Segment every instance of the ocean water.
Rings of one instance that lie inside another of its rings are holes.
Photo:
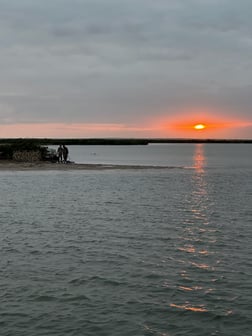
[[[109,164],[132,165],[150,165],[174,167],[192,167],[201,160],[201,165],[210,168],[224,167],[228,168],[233,167],[247,167],[251,166],[251,144],[198,144],[198,146],[194,144],[152,144],[145,146],[68,146],[69,150],[70,160],[78,163]],[[56,149],[58,146],[52,146],[50,147]]]
[[[70,148],[70,156],[76,161],[110,163],[125,163],[162,165],[172,168],[111,170],[99,171],[0,171],[0,336],[43,336],[47,335],[72,336],[118,336],[150,336],[219,335],[224,336],[251,335],[252,287],[252,262],[251,258],[252,228],[252,164],[251,145],[185,145],[174,146],[120,147],[107,147],[104,154],[101,147]],[[103,162],[102,155],[107,158]]]

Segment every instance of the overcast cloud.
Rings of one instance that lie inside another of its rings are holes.
[[[138,124],[150,117],[172,113],[177,107],[192,106],[204,106],[225,108],[231,117],[239,117],[251,122],[252,90],[252,0],[244,0],[112,0],[0,0],[0,124],[49,122],[62,123],[109,123]]]

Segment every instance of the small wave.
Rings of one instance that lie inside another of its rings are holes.
[[[65,295],[59,298],[59,301],[64,302],[75,302],[86,301],[90,301],[90,298],[87,296],[83,294],[77,295],[72,295],[68,294],[66,295]]]
[[[69,284],[78,285],[82,285],[87,283],[88,281],[88,279],[76,278],[72,279],[69,281]]]
[[[2,319],[4,317],[13,317],[18,318],[16,317],[24,318],[29,317],[29,314],[18,312],[2,312],[1,315]]]
[[[54,301],[56,298],[54,296],[46,295],[38,295],[40,296],[35,296],[34,299],[34,301],[43,302],[47,302]]]
[[[110,279],[96,275],[91,277],[83,279],[84,278],[75,278],[70,280],[69,283],[73,285],[81,285],[96,282],[100,282],[105,285],[119,286],[123,284],[125,282],[114,279]]]

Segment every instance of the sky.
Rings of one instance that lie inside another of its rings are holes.
[[[23,137],[87,138],[91,137],[122,138],[143,138],[147,137],[162,138],[252,138],[252,19],[252,0],[78,0],[0,0],[0,138]],[[194,129],[195,124],[203,124],[206,128]]]

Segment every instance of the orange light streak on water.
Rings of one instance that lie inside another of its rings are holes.
[[[209,265],[205,264],[201,264],[193,262],[190,264],[198,268],[203,269],[208,269],[211,267]]]
[[[181,309],[189,311],[198,312],[206,312],[209,311],[205,308],[201,307],[196,307],[185,305],[170,304],[170,307],[175,308]]]
[[[181,286],[179,286],[179,289],[187,291],[193,291],[193,288]]]
[[[195,252],[195,248],[192,246],[188,247],[179,247],[178,250],[183,251],[190,253],[194,253]]]

